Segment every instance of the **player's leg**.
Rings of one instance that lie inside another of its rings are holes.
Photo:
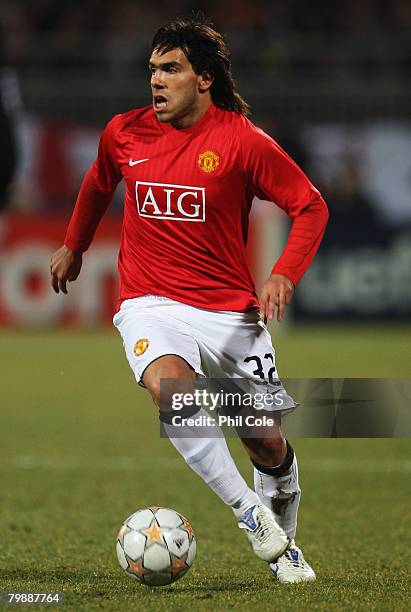
[[[264,383],[261,387],[251,382],[243,386],[247,391],[257,393],[266,388],[273,388],[268,380],[277,380],[277,372],[275,362],[275,354],[268,331],[259,318],[258,312],[252,311],[245,313],[226,313],[199,311],[192,309],[191,314],[194,319],[192,326],[197,331],[199,344],[208,377],[217,379],[228,378],[233,382],[233,391],[240,390],[234,386],[239,378]],[[274,401],[269,413],[278,423],[262,435],[252,433],[251,437],[244,437],[237,431],[254,465],[255,481],[255,489],[262,503],[274,512],[276,520],[291,540],[295,537],[298,506],[301,492],[298,483],[297,461],[293,450],[283,437],[280,426],[280,412],[277,407]],[[280,406],[282,410],[295,408],[295,403],[282,388],[282,400]]]
[[[254,466],[254,477],[255,489],[261,501],[272,510],[278,523],[285,531],[291,542],[289,548],[270,566],[275,577],[281,582],[288,583],[315,580],[315,573],[305,560],[302,552],[295,543],[298,509],[301,492],[298,481],[298,468],[296,456],[291,446],[282,436],[279,419],[278,423],[265,433],[267,437],[257,438],[242,438],[243,444]]]
[[[172,409],[173,399],[168,393],[193,393],[196,374],[194,370],[185,359],[176,355],[164,355],[148,365],[143,374],[143,382],[159,409],[159,417],[162,422],[164,430],[172,443],[188,464],[235,513],[239,515],[259,501],[257,495],[248,486],[238,470],[229,452],[225,439],[217,426],[197,427],[189,424],[189,418],[209,415],[199,406],[190,406],[178,411],[179,425],[173,425],[173,419],[176,415],[176,411]],[[161,381],[167,379],[173,383],[165,388],[161,389]],[[174,350],[179,351],[178,344]]]
[[[261,502],[271,511],[276,523],[284,530],[291,541],[291,545],[277,561],[282,570],[277,572],[277,564],[271,568],[280,580],[289,582],[314,579],[315,574],[304,560],[302,553],[295,545],[294,539],[296,530],[298,509],[301,492],[298,481],[298,471],[297,460],[291,446],[283,437],[280,426],[280,412],[273,410],[269,413],[274,417],[278,414],[277,425],[273,426],[269,432],[249,438],[245,436],[242,441],[254,465],[254,473],[255,489]],[[208,367],[208,374],[216,378],[228,377],[234,381],[239,378],[260,381],[270,388],[270,381],[277,380],[274,352],[269,333],[260,320],[257,311],[247,313],[210,313],[199,339]],[[295,408],[295,403],[282,388],[282,409],[290,410]],[[258,392],[262,389],[256,385],[254,390]],[[206,320],[203,313],[201,319]]]
[[[301,492],[298,481],[298,470],[297,461],[292,447],[283,437],[280,426],[280,419],[276,419],[276,424],[262,432],[258,427],[258,436],[242,438],[242,442],[254,466],[254,473],[255,489],[260,499],[273,513],[277,522],[284,530],[290,540],[290,546],[275,562],[270,564],[271,569],[275,577],[281,582],[288,583],[315,580],[315,573],[305,560],[302,552],[297,546],[294,539],[296,531],[298,506]]]
[[[275,562],[270,564],[273,574],[280,582],[290,583],[315,580],[316,576],[313,570],[305,560],[303,553],[295,543],[298,510],[300,501],[301,491],[298,479],[298,469],[297,458],[291,445],[283,436],[281,429],[281,418],[280,413],[270,413],[274,418],[275,423],[263,432],[258,427],[258,434],[254,437],[242,438],[242,442],[254,466],[254,478],[255,490],[264,504],[271,509],[277,522],[284,530],[291,542],[289,547]]]
[[[277,521],[285,531],[290,540],[295,540],[297,525],[297,516],[301,492],[298,480],[298,471],[297,458],[291,445],[283,436],[280,425],[280,417],[276,417],[276,424],[269,428],[261,435],[261,427],[257,437],[250,437],[240,438],[254,466],[254,481],[255,489],[261,501],[272,510]]]

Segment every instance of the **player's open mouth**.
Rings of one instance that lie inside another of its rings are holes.
[[[160,95],[156,95],[154,96],[153,97],[153,102],[154,108],[156,111],[160,111],[165,109],[167,105],[167,100],[164,96]]]

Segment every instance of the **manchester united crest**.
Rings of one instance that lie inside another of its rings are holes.
[[[207,150],[199,155],[198,160],[198,165],[200,169],[207,173],[210,173],[215,171],[219,165],[220,161],[220,158],[218,154],[210,150]]]
[[[145,352],[149,346],[150,342],[147,338],[142,338],[137,341],[134,346],[133,352],[136,357],[138,357],[145,353]]]

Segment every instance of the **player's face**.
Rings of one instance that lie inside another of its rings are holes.
[[[149,67],[151,74],[151,85],[153,100],[153,108],[159,121],[172,123],[176,127],[187,127],[195,123],[201,113],[201,109],[204,105],[204,93],[207,93],[212,81],[207,76],[195,74],[191,64],[182,50],[177,48],[163,54],[153,51],[149,63]]]

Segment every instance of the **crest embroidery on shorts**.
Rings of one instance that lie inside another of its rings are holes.
[[[142,355],[148,349],[150,342],[147,338],[142,338],[137,341],[134,346],[133,352],[136,357],[138,357]]]

